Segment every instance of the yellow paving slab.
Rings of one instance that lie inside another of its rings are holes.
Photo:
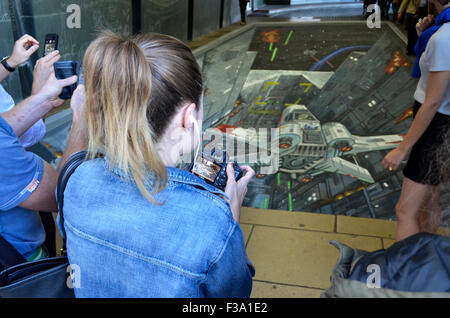
[[[320,298],[320,296],[324,290],[308,288],[293,286],[283,285],[265,282],[253,281],[253,287],[251,295],[251,298]]]
[[[240,221],[242,223],[273,226],[316,231],[334,232],[335,222],[336,217],[332,215],[320,214],[316,213],[294,212],[276,210],[242,207]]]
[[[440,227],[437,232],[437,234],[445,236],[450,236],[450,228],[446,227]]]
[[[383,248],[386,249],[387,249],[395,243],[395,240],[391,239],[382,238],[384,239],[382,239],[383,241]]]
[[[385,220],[346,216],[337,216],[337,221],[336,232],[340,233],[362,235],[383,237],[393,239],[395,238],[395,233],[398,222]]]
[[[242,231],[244,235],[244,240],[246,245],[247,244],[249,236],[250,236],[251,231],[253,227],[253,225],[247,224],[240,224]]]
[[[336,262],[339,254],[338,250],[329,244],[329,240],[336,240],[355,248],[371,251],[382,249],[382,242],[380,238],[331,233],[307,231],[260,226],[255,225],[247,245],[247,253],[256,268],[255,280],[277,283],[324,289],[328,288],[330,284],[329,280],[332,269]]]

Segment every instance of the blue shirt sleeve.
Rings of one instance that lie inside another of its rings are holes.
[[[0,211],[5,211],[14,208],[25,200],[37,187],[42,178],[44,166],[43,160],[38,156],[24,149],[15,133],[6,121],[0,115]]]
[[[255,274],[254,267],[246,255],[244,239],[239,225],[236,226],[217,262],[213,264],[208,272],[205,284],[205,296],[209,298],[246,298],[250,297],[252,286],[252,278]]]

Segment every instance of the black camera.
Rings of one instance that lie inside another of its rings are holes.
[[[68,86],[64,87],[59,97],[61,99],[70,99],[78,84],[83,84],[82,69],[79,61],[59,61],[54,63],[55,75],[57,79],[63,79],[68,78],[74,75],[78,75],[78,82]]]
[[[213,151],[210,156],[204,153],[200,156],[194,159],[194,161],[189,170],[193,174],[198,176],[203,179],[208,183],[224,191],[226,186],[227,180],[227,175],[226,171],[227,163],[227,157],[225,151],[217,152]],[[243,176],[243,172],[240,168],[236,161],[234,161],[233,165],[235,176],[235,180],[237,181]]]
[[[78,84],[84,84],[82,74],[82,70],[80,62],[76,61],[59,61],[54,63],[54,67],[55,75],[57,79],[63,79],[68,78],[74,75],[78,75],[78,82],[68,86],[64,87],[59,97],[61,99],[70,99]],[[57,34],[47,34],[45,38],[45,43],[43,56],[47,55],[58,48],[59,38]]]

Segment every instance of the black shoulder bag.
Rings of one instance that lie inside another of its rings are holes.
[[[62,253],[63,256],[55,257],[29,262],[25,262],[9,267],[7,267],[21,260],[17,255],[18,252],[5,240],[1,237],[0,242],[1,255],[11,255],[0,261],[7,268],[0,273],[0,298],[74,298],[74,293],[73,289],[69,287],[68,281],[70,281],[70,269],[68,259],[65,252],[65,241],[66,235],[64,225],[62,229],[64,242]],[[86,160],[86,151],[82,151],[73,154],[67,161],[63,167],[58,179],[57,190],[57,195],[58,209],[61,220],[61,224],[64,224],[63,209],[63,198],[64,192],[68,179],[79,165]]]

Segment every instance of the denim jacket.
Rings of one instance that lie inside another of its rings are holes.
[[[246,254],[243,234],[239,225],[233,218],[228,203],[220,197],[225,194],[187,171],[167,167],[168,181],[164,190],[153,197],[162,205],[153,204],[143,197],[134,183],[127,181],[114,170],[109,170],[104,159],[97,159],[81,164],[71,177],[64,192],[64,223],[67,239],[68,262],[76,269],[73,276],[76,297],[180,297],[250,297],[254,268]]]

